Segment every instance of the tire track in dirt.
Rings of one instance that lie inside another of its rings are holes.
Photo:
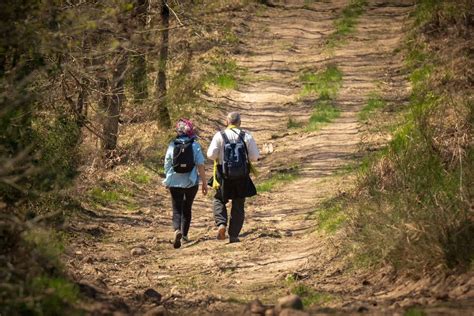
[[[336,195],[337,188],[329,176],[354,159],[360,139],[357,114],[378,82],[384,82],[389,71],[400,67],[399,61],[393,59],[392,52],[399,44],[402,34],[402,26],[408,14],[410,1],[374,1],[369,2],[355,33],[348,37],[346,43],[335,49],[334,55],[328,55],[324,49],[325,40],[334,30],[333,21],[349,1],[316,2],[305,9],[302,1],[286,1],[286,7],[268,8],[260,15],[244,23],[254,32],[243,36],[242,54],[235,56],[239,65],[246,67],[253,80],[240,86],[236,91],[216,92],[213,96],[214,102],[224,104],[224,111],[237,108],[243,115],[243,127],[251,131],[261,148],[264,143],[273,143],[275,152],[265,155],[258,166],[264,175],[273,169],[299,165],[300,177],[286,185],[247,201],[247,217],[242,233],[242,243],[236,244],[216,241],[210,198],[198,197],[195,203],[189,243],[178,251],[173,249],[168,241],[172,234],[169,222],[171,217],[168,204],[150,206],[141,210],[151,221],[141,221],[143,214],[127,215],[133,223],[127,226],[114,222],[107,223],[108,238],[98,244],[82,246],[95,255],[95,264],[76,265],[77,273],[87,280],[105,283],[109,295],[126,298],[131,305],[140,306],[143,302],[136,296],[148,288],[154,288],[166,295],[166,304],[176,310],[193,307],[197,315],[209,311],[228,311],[241,307],[238,303],[258,296],[270,302],[284,292],[284,275],[312,266],[314,260],[332,261],[333,251],[322,255],[322,249],[328,249],[327,242],[310,233],[314,228],[314,221],[304,219],[321,200]],[[317,132],[286,131],[288,117],[300,120],[308,120],[312,111],[312,103],[299,98],[301,87],[297,77],[304,70],[317,70],[329,63],[336,63],[344,73],[343,85],[336,102],[341,111],[341,116]],[[129,248],[142,244],[147,250],[144,256],[130,258]],[[159,189],[157,194],[168,199],[164,191]]]

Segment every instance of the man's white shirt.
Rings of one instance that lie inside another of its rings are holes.
[[[207,153],[207,157],[212,160],[218,160],[218,164],[222,164],[224,152],[224,141],[220,132],[217,132],[214,136],[208,149]],[[256,161],[259,157],[259,151],[256,143],[253,137],[249,132],[245,131],[244,141],[247,147],[249,161]],[[233,128],[231,129],[226,129],[225,133],[231,143],[234,143],[238,141],[240,132],[241,130],[237,128]]]

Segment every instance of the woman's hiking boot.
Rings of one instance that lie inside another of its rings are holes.
[[[181,232],[182,231],[177,230],[176,229],[175,234],[173,245],[174,248],[177,249],[181,247],[181,239],[183,236]]]
[[[181,241],[182,244],[188,243],[189,241],[188,237],[183,235]]]
[[[229,243],[236,243],[240,242],[240,239],[237,237],[229,237]]]
[[[217,239],[220,240],[224,240],[225,238],[226,226],[224,225],[220,225],[218,228]]]

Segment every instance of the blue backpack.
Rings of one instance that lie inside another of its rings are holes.
[[[224,141],[224,158],[222,164],[222,174],[225,179],[236,180],[245,178],[249,175],[248,156],[247,148],[245,142],[244,143],[245,132],[241,131],[238,135],[238,139],[235,143],[231,143],[228,138],[224,131],[221,131],[221,134]]]

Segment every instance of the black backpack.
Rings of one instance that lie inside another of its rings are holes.
[[[186,173],[191,172],[195,165],[194,158],[193,146],[192,146],[194,139],[192,139],[185,141],[178,139],[177,138],[174,142],[173,159],[172,163],[173,169],[176,173]]]
[[[224,179],[229,179],[234,180],[246,178],[249,174],[248,158],[248,154],[246,145],[244,141],[245,133],[246,132],[242,131],[238,134],[238,140],[234,143],[230,143],[228,138],[224,131],[221,131],[221,134],[224,141],[224,158],[222,164],[222,171]]]

